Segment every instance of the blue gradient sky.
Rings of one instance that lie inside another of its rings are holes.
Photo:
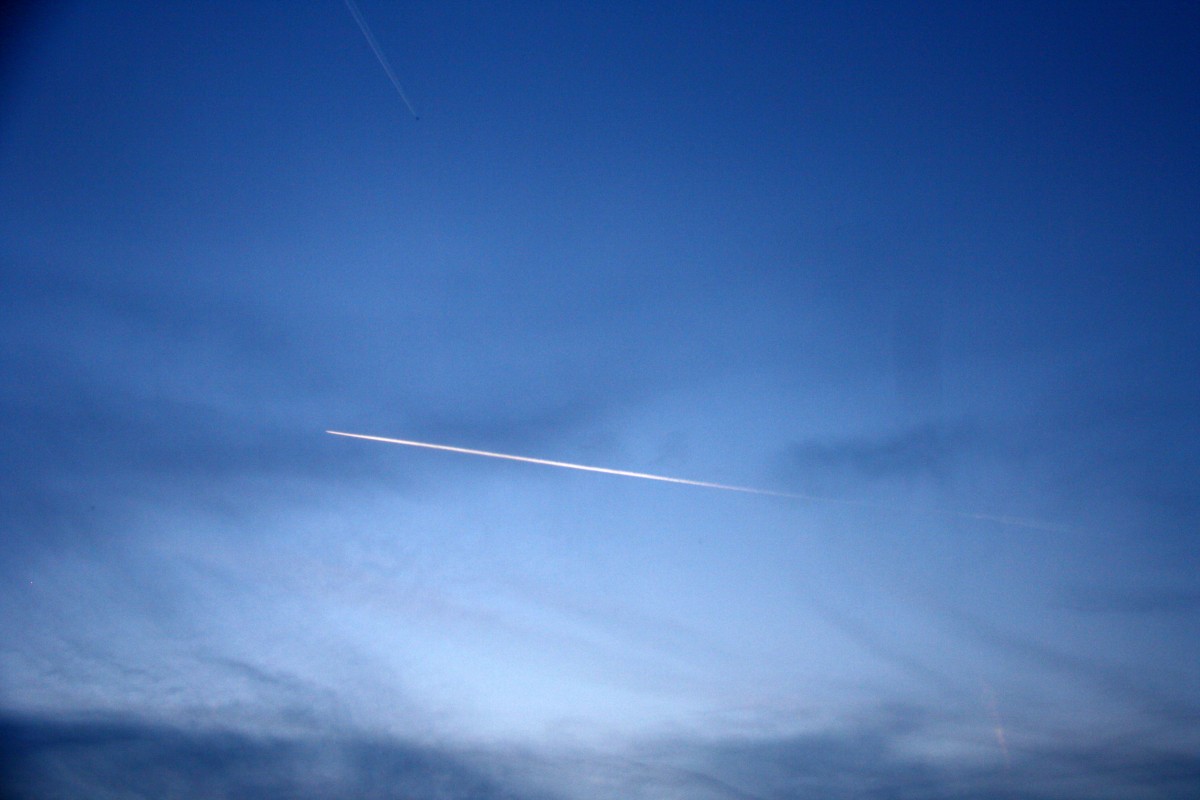
[[[0,450],[0,739],[7,780],[19,795],[369,797],[390,795],[487,798],[1194,797],[1200,789],[1200,198],[1200,17],[1185,3],[359,3],[421,119],[409,115],[343,3],[63,2],[32,7],[8,36],[0,117],[0,400],[6,446]],[[812,495],[808,501],[727,493],[331,437],[330,428]]]

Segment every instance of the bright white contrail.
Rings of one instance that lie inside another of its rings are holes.
[[[637,478],[735,492],[865,508],[888,510],[898,510],[889,506],[867,502],[731,485],[586,465],[430,443],[369,435],[327,430],[328,434],[372,441],[500,459],[619,476]],[[924,509],[930,513],[999,523],[1007,525],[1059,532],[1070,530],[1067,526],[1020,518],[938,509]]]
[[[328,430],[329,434],[381,442],[481,456],[612,475],[637,478],[716,489],[761,495],[784,497],[796,499],[816,499],[803,495],[707,482],[592,466],[507,454],[436,444]]]
[[[344,0],[345,4],[352,15],[370,47],[384,71],[399,95],[415,119],[420,119],[405,93],[386,58],[356,4],[353,0]]]

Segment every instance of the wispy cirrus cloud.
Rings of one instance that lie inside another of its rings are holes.
[[[797,478],[806,483],[829,486],[865,480],[918,477],[942,477],[947,475],[965,455],[967,450],[980,446],[980,435],[973,429],[964,425],[927,424],[900,431],[869,436],[800,440],[787,448],[784,455],[784,469],[790,469]]]

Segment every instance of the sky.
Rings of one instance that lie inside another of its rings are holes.
[[[357,2],[386,69],[346,3],[62,1],[30,4],[6,21],[0,87],[0,380],[0,786],[14,797],[519,798],[523,800],[879,798],[1194,798],[1200,791],[1200,482],[1200,16],[1192,3]],[[329,429],[768,490],[785,496],[740,493],[332,436]]]

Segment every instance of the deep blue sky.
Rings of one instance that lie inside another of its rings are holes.
[[[1193,797],[1200,793],[1200,68],[1200,15],[1186,3],[358,3],[421,118],[413,120],[343,3],[212,2],[61,2],[32,7],[6,41],[0,126],[0,396],[5,446],[0,451],[0,731],[6,780],[20,796],[198,796],[555,798]],[[587,474],[332,437],[333,428],[823,497],[792,501]]]

